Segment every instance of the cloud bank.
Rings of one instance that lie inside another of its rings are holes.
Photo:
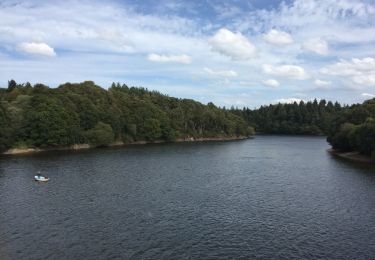
[[[54,86],[62,82],[91,79],[106,87],[113,81],[155,89],[170,95],[197,99],[203,102],[213,101],[219,105],[242,104],[253,107],[300,94],[307,99],[312,99],[316,96],[348,103],[355,103],[363,100],[362,93],[373,93],[375,84],[374,60],[375,56],[375,2],[366,0],[316,0],[258,1],[250,5],[245,0],[231,1],[168,1],[161,5],[149,0],[139,1],[97,1],[75,1],[3,0],[0,4],[0,67],[1,71],[0,86],[6,86],[8,80],[13,78],[20,82],[41,82]]]

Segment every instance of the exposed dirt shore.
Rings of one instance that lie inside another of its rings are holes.
[[[361,154],[357,152],[342,152],[332,149],[328,149],[327,151],[332,154],[338,157],[348,160],[356,162],[367,163],[375,164],[375,160],[369,156],[366,156]]]
[[[13,148],[6,151],[2,154],[9,155],[26,154],[33,153],[50,151],[63,150],[74,150],[91,149],[97,147],[87,144],[74,144],[74,145],[62,147],[58,147],[36,148]],[[240,140],[247,139],[250,137],[242,136],[235,136],[231,137],[216,137],[202,138],[204,137],[197,138],[189,137],[183,138],[179,138],[170,142],[196,142],[219,141],[225,141]],[[125,143],[121,141],[117,141],[107,146],[111,147],[115,146],[138,145],[157,143],[164,143],[168,142],[164,140],[159,140],[151,141],[139,140],[141,141],[136,141]]]

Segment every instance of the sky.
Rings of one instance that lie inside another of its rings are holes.
[[[14,79],[18,82],[42,83],[54,87],[66,82],[81,82],[90,79],[106,89],[114,82],[124,83],[130,86],[140,86],[179,98],[191,98],[204,103],[213,102],[218,105],[255,108],[265,104],[317,99],[326,99],[347,104],[358,103],[375,96],[375,0],[290,0],[286,1],[264,0],[158,0],[132,0],[82,1],[66,0],[62,1],[32,0],[19,1],[0,0],[0,86],[6,87],[8,80]]]

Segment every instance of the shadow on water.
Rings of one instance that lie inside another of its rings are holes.
[[[335,161],[347,167],[351,167],[351,168],[359,170],[358,172],[360,173],[373,174],[375,175],[375,164],[371,163],[360,162],[349,160],[333,154],[327,151],[326,151],[330,158]]]

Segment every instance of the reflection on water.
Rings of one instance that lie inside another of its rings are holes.
[[[53,152],[24,156],[2,157],[0,161],[0,259],[199,259],[257,258],[268,259],[371,259],[375,252],[375,170],[373,166],[349,163],[335,158],[325,151],[329,147],[323,138],[315,137],[258,136],[253,140],[225,142],[145,145],[122,148],[98,149],[75,152]],[[52,179],[47,183],[37,183],[32,180],[38,170]]]

